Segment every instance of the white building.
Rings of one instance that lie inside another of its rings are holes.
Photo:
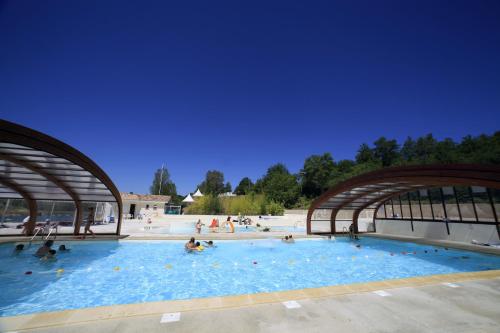
[[[164,214],[165,205],[169,203],[171,199],[171,196],[161,195],[151,195],[147,194],[145,195],[130,193],[123,193],[122,191],[121,195],[123,206],[123,213],[126,218],[138,218],[140,214],[146,211],[151,211],[148,213],[155,214]]]

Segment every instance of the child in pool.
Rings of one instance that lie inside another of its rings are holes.
[[[209,240],[211,241],[204,241],[206,247],[215,247],[214,243],[212,242],[214,241]]]
[[[54,242],[51,240],[47,240],[43,246],[42,246],[36,251],[35,256],[42,257],[44,256],[51,251],[51,248]]]
[[[56,255],[55,257],[56,251],[56,250],[51,249],[41,258],[40,259],[40,260],[45,261],[53,261],[57,260]]]
[[[59,246],[59,252],[63,252],[65,251],[67,252],[71,250],[67,248],[65,248],[67,247],[63,244]]]

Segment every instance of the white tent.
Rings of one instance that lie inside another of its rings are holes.
[[[192,194],[188,194],[182,201],[183,202],[190,203],[194,202],[194,200],[191,195]]]
[[[198,187],[197,191],[193,194],[193,197],[202,197],[203,195],[199,189]]]

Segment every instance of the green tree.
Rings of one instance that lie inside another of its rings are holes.
[[[399,157],[398,145],[396,140],[388,140],[384,137],[380,137],[379,139],[374,142],[374,154],[376,159],[380,160],[380,161],[384,167],[393,165],[397,161]]]
[[[339,174],[346,174],[351,172],[353,168],[356,164],[355,162],[347,159],[343,159],[345,160],[340,160],[337,164],[337,170]]]
[[[206,173],[205,180],[201,184],[197,185],[201,192],[205,194],[210,194],[217,195],[225,192],[226,188],[224,181],[224,176],[222,172],[215,170],[211,170]]]
[[[468,136],[464,137],[462,141],[458,146],[459,159],[463,162],[468,163],[475,163],[498,164],[500,163],[500,132],[496,132],[493,136],[484,135],[484,134],[477,137]]]
[[[369,163],[374,161],[375,160],[374,151],[365,143],[363,143],[358,150],[356,157],[356,163],[360,164],[363,163]]]
[[[296,176],[290,173],[286,167],[283,164],[279,163],[272,166],[268,169],[266,174],[262,179],[259,185],[262,189],[262,191],[270,201],[274,201],[283,204],[285,207],[290,208],[297,202],[300,194],[300,187]]]
[[[161,195],[169,195],[173,197],[177,195],[176,189],[176,185],[172,181],[170,178],[170,175],[166,167],[163,167],[155,172],[152,184],[150,187],[150,194]]]
[[[304,165],[300,173],[300,179],[302,190],[302,194],[308,198],[312,198],[318,196],[328,188],[329,181],[333,178],[336,168],[332,157],[330,153],[326,153],[322,155],[312,155],[305,160]]]
[[[416,151],[416,142],[410,137],[408,137],[405,141],[401,149],[401,158],[402,158],[404,162],[414,162],[417,156]]]
[[[432,134],[427,134],[426,136],[418,138],[416,141],[415,146],[416,161],[420,164],[428,164],[435,163],[435,152],[437,141]]]
[[[442,141],[438,141],[434,149],[433,156],[433,162],[443,164],[457,163],[459,160],[457,152],[457,145],[451,138],[447,138]]]
[[[226,183],[224,187],[224,193],[231,192],[232,192],[232,187],[230,183],[231,182],[226,182]]]
[[[234,193],[237,195],[245,195],[250,193],[253,189],[254,185],[250,178],[246,177],[244,177],[235,189]]]

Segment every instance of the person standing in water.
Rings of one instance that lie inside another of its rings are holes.
[[[85,239],[87,232],[91,232],[90,233],[94,239],[95,238],[95,234],[93,232],[90,228],[93,223],[94,223],[94,207],[89,207],[89,213],[87,219],[87,221],[85,226],[83,239]]]

